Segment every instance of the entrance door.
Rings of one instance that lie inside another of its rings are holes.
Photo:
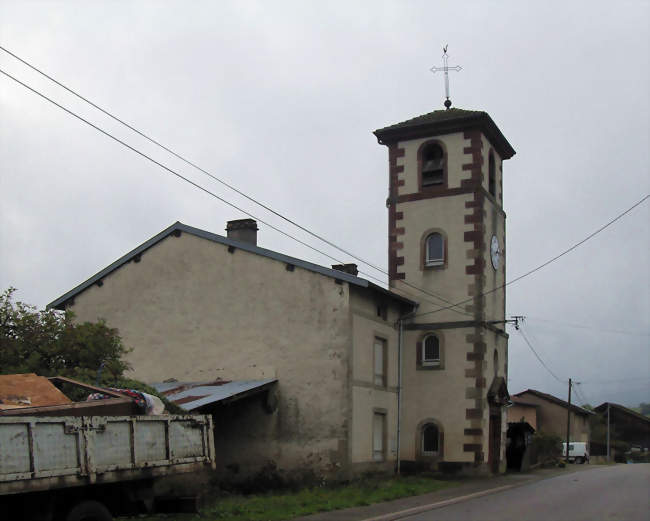
[[[491,412],[489,426],[489,450],[488,461],[490,469],[494,474],[499,472],[501,438],[501,414],[500,411],[495,414]]]

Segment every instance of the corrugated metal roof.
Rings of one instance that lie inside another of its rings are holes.
[[[247,395],[262,391],[273,383],[278,381],[274,378],[258,380],[245,380],[227,381],[219,380],[211,382],[167,382],[151,384],[154,388],[168,399],[188,411],[193,411],[203,406],[226,400],[232,401]]]
[[[98,282],[112,272],[172,234],[182,232],[187,233],[214,242],[266,257],[292,265],[361,287],[373,289],[411,306],[415,306],[415,302],[390,291],[375,285],[366,280],[342,271],[330,269],[316,264],[243,242],[238,241],[177,222],[172,225],[111,264],[71,290],[47,305],[47,309],[65,309],[66,302],[92,285]]]

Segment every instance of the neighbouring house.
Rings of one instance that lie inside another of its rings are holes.
[[[591,455],[606,457],[608,453],[607,448],[607,433],[609,425],[609,454],[611,461],[625,461],[626,454],[650,451],[650,418],[619,404],[606,402],[593,409],[598,416],[594,424],[591,445]]]
[[[508,409],[508,421],[517,422],[523,419],[539,432],[557,435],[562,439],[566,439],[567,429],[567,410],[570,406],[567,402],[549,394],[532,389],[512,395],[513,406]],[[570,435],[571,441],[590,442],[590,418],[594,413],[571,403],[570,408]]]
[[[537,428],[537,418],[540,405],[523,401],[515,395],[512,398],[512,405],[507,410],[507,419],[508,423],[528,423],[536,432]]]
[[[119,331],[126,345],[134,348],[128,356],[135,378],[154,384],[187,410],[210,411],[222,420],[215,422],[221,472],[248,476],[269,463],[281,470],[313,472],[327,477],[346,478],[366,471],[391,471],[397,466],[475,472],[505,471],[508,336],[505,330],[505,213],[503,209],[502,164],[515,152],[487,113],[454,109],[436,111],[374,132],[380,143],[388,147],[389,173],[388,224],[389,290],[357,276],[356,265],[346,264],[327,268],[257,246],[257,224],[248,218],[227,223],[227,238],[177,222],[51,303],[50,308],[73,310],[80,321],[102,319]]]

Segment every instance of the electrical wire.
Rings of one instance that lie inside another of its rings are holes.
[[[650,377],[634,377],[630,378],[620,379],[609,380],[591,381],[581,382],[582,384],[591,385],[599,385],[613,383],[621,383],[635,381],[646,381],[650,380]]]
[[[530,349],[541,364],[553,377],[553,378],[559,382],[564,383],[564,380],[560,379],[546,364],[534,348],[524,333],[522,328],[520,326],[519,332]]]
[[[476,298],[487,295],[504,288],[538,271],[574,250],[616,222],[627,214],[650,198],[650,195],[645,195],[643,198],[589,235],[554,257],[516,278],[482,293],[459,302],[455,304],[456,306],[464,304],[472,301]],[[416,314],[413,318],[426,315],[440,312],[451,308],[448,306],[434,310]]]
[[[544,322],[558,325],[572,328],[587,329],[595,331],[605,332],[609,333],[624,334],[634,336],[650,336],[650,333],[644,332],[627,331],[621,330],[599,328],[594,326],[585,325],[568,323],[547,319],[532,317],[526,314],[526,320],[530,321],[531,320],[537,322]]]
[[[385,275],[390,276],[387,271],[339,246],[326,238],[312,231],[242,191],[193,162],[126,122],[64,84],[6,48],[0,45],[0,49],[22,63],[101,112],[180,160],[243,197],[315,238],[377,271]],[[424,294],[430,296],[453,306],[453,311],[469,316],[473,315],[462,309],[457,309],[453,302],[439,295],[402,280],[403,284]],[[383,280],[370,276],[384,284]],[[434,305],[440,305],[437,303],[430,303]]]
[[[586,399],[582,389],[578,386],[580,386],[582,382],[573,382],[574,388],[578,397],[582,404],[582,405],[589,404],[589,401]]]
[[[155,164],[170,173],[229,206],[265,225],[277,232],[322,255],[342,265],[343,261],[305,242],[247,211],[223,198],[158,161],[118,138],[70,110],[33,88],[4,71],[0,68],[1,73],[59,108],[74,117],[85,123],[101,133]],[[384,281],[370,274],[360,271],[358,272],[383,284]],[[465,315],[470,314],[465,311],[453,309],[452,310]],[[434,305],[439,304],[423,299],[419,299]],[[403,291],[403,293],[419,298],[410,293]],[[428,295],[429,293],[424,290],[417,288]],[[442,299],[442,297],[436,296],[437,298]]]

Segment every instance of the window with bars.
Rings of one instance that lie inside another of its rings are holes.
[[[440,357],[440,340],[435,334],[431,334],[426,337],[422,343],[422,365],[427,366],[431,366],[440,365],[441,358]]]

